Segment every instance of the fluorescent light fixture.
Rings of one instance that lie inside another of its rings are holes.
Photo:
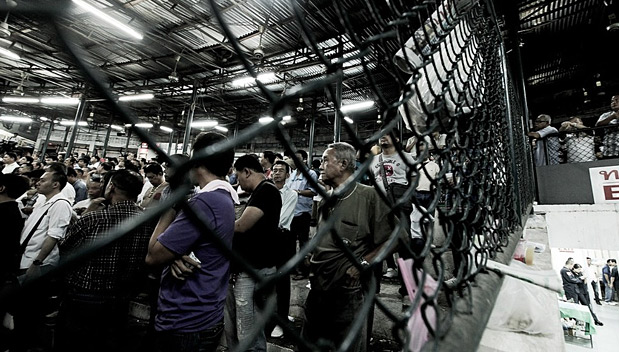
[[[291,120],[291,116],[289,115],[285,115],[287,116],[283,116],[282,119],[284,121],[289,121]]]
[[[146,128],[146,129],[154,127],[153,126],[153,124],[149,123],[138,123],[134,125],[135,127],[142,128]]]
[[[354,122],[350,117],[346,116],[344,118],[345,122],[346,120],[349,124],[353,124]]]
[[[67,126],[73,126],[77,123],[73,120],[62,120],[61,122],[60,120],[60,125]],[[85,121],[79,121],[77,124],[79,126],[88,126],[88,123]]]
[[[47,98],[41,98],[41,104],[60,105],[75,105],[79,104],[79,99],[75,98],[54,97],[51,97]]]
[[[374,106],[374,101],[364,101],[362,102],[346,105],[341,106],[340,111],[343,113],[354,111],[363,110],[365,110],[369,108]]]
[[[2,98],[2,101],[6,103],[38,103],[41,101],[37,98],[27,97],[6,97]]]
[[[223,126],[215,126],[214,129],[215,129],[222,132],[228,132],[228,128],[227,128]]]
[[[49,119],[45,117],[40,117],[40,120],[46,122],[44,121],[49,121]]]
[[[123,126],[127,127],[131,127],[133,125],[128,123]]]
[[[74,3],[104,21],[110,24],[126,33],[132,37],[140,40],[143,39],[143,35],[139,33],[130,27],[126,25],[111,17],[105,13],[93,6],[81,0],[73,0]]]
[[[154,94],[146,93],[148,94],[144,94],[128,95],[121,96],[117,99],[120,101],[134,101],[151,100],[154,98]]]
[[[2,48],[0,48],[0,55],[2,55],[15,60],[19,60],[21,59],[19,55],[12,52],[12,51]]]
[[[5,116],[0,116],[0,120],[2,121],[18,123],[28,123],[32,122],[32,119],[27,117],[23,117],[7,115],[3,115]]]
[[[124,131],[124,127],[116,125],[110,125],[111,128],[118,131]]]
[[[266,116],[268,117],[263,117],[259,118],[259,122],[262,124],[267,124],[273,121],[274,119],[271,117],[270,117]]]
[[[199,121],[194,121],[192,122],[191,127],[196,128],[205,128],[214,127],[218,125],[218,122],[214,120],[197,120]]]
[[[169,127],[164,126],[160,126],[160,130],[162,130],[169,133],[173,132],[173,129]]]
[[[272,81],[276,79],[275,73],[271,72],[267,72],[259,74],[258,74],[256,79],[250,76],[251,77],[247,77],[239,78],[237,79],[232,81],[232,85],[235,86],[243,86],[252,84],[257,80],[263,83],[265,82]]]

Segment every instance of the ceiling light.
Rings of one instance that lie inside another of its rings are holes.
[[[111,128],[118,131],[124,131],[124,127],[116,125],[110,125]],[[131,126],[130,123],[129,126]]]
[[[284,121],[289,121],[291,120],[291,116],[289,115],[285,115],[287,116],[283,116],[282,119]]]
[[[45,117],[40,117],[40,120],[46,122],[44,121],[49,121],[49,119]]]
[[[134,125],[135,127],[142,128],[146,128],[146,129],[154,127],[152,123],[138,123]]]
[[[22,117],[16,116],[6,115],[4,116],[0,116],[0,120],[2,121],[18,123],[28,123],[32,122],[32,119],[27,117]]]
[[[60,120],[60,125],[67,126],[72,126],[76,125],[76,123],[74,120],[62,120],[61,122]],[[85,121],[79,121],[77,124],[79,126],[88,126],[88,123]]]
[[[223,126],[215,126],[214,129],[215,129],[222,132],[228,132],[228,128],[227,128]]]
[[[162,130],[169,133],[173,132],[173,129],[169,127],[164,126],[160,126],[160,130]]]
[[[350,117],[346,116],[344,118],[345,122],[346,120],[349,124],[353,124],[354,122]]]
[[[41,103],[45,104],[56,105],[76,105],[79,103],[79,99],[75,98],[54,97],[49,97],[51,98],[41,98]]]
[[[117,99],[120,101],[135,101],[150,100],[154,98],[154,94],[146,93],[148,94],[144,94],[128,95],[121,96]]]
[[[144,36],[130,27],[126,25],[111,17],[105,13],[91,5],[81,0],[73,0],[74,3],[84,9],[91,13],[102,20],[110,24],[126,33],[135,38],[141,40]]]
[[[38,103],[41,101],[37,98],[27,97],[6,97],[2,98],[2,101],[6,103]]]
[[[195,128],[214,127],[218,125],[218,122],[214,120],[201,120],[199,121],[193,121],[191,125],[191,127]]]
[[[276,78],[275,73],[271,72],[268,72],[264,73],[258,74],[256,79],[250,76],[251,77],[246,77],[235,79],[237,80],[232,81],[232,85],[235,86],[243,86],[252,84],[257,80],[263,83],[275,80]]]
[[[364,101],[362,102],[346,105],[341,106],[340,111],[343,113],[354,111],[363,110],[365,110],[369,108],[374,106],[374,101]]]
[[[16,60],[20,60],[20,56],[17,54],[16,54],[9,50],[2,48],[0,48],[0,55],[2,55],[10,58]]]
[[[267,124],[273,121],[274,119],[271,117],[270,117],[266,116],[268,117],[263,117],[259,118],[259,122],[262,124]]]
[[[134,125],[128,123],[124,125],[126,127],[130,127]]]

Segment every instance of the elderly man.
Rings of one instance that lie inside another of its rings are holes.
[[[367,279],[372,276],[370,265],[393,231],[394,225],[389,216],[390,210],[373,188],[353,181],[352,176],[355,169],[355,149],[347,143],[334,143],[324,152],[320,169],[323,182],[334,188],[331,195],[336,198],[336,202],[321,201],[319,216],[318,233],[329,218],[334,217],[333,230],[348,247],[356,259],[356,264],[351,261],[331,234],[326,233],[319,241],[310,260],[310,275],[311,289],[306,300],[305,313],[305,322],[302,332],[303,340],[314,342],[324,339],[331,345],[330,350],[341,344],[347,334],[365,299],[363,289],[369,286]],[[366,351],[366,327],[364,323],[361,335],[356,338],[349,351]],[[358,268],[363,267],[363,275]]]
[[[611,99],[611,111],[605,113],[601,115],[596,123],[596,126],[615,126],[619,124],[619,95],[614,95]],[[603,147],[602,154],[604,157],[617,156],[619,153],[619,132],[615,131],[606,131],[603,141]]]
[[[554,165],[559,163],[559,141],[557,136],[551,136],[558,133],[558,130],[550,125],[551,121],[551,116],[544,114],[539,115],[535,121],[535,131],[528,132],[528,136],[536,140],[535,149],[535,160],[536,166]]]

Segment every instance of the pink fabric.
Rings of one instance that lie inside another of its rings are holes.
[[[407,326],[410,337],[408,351],[420,351],[429,338],[429,331],[423,319],[421,309],[421,305],[427,301],[422,297],[418,304],[413,310]],[[413,276],[412,268],[413,266],[413,259],[404,260],[399,257],[398,262],[399,268],[409,296],[412,302],[418,293],[418,287]],[[425,275],[425,280],[423,289],[425,294],[429,296],[433,295],[437,289],[438,283],[430,276],[420,270],[415,273],[421,282],[421,275]],[[430,324],[433,331],[436,327],[436,312],[432,306],[427,306],[425,310],[426,317]]]

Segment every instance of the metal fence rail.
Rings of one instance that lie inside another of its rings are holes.
[[[233,138],[198,153],[187,164],[179,165],[177,175],[187,173],[193,164],[209,156],[248,142],[266,131],[274,131],[283,149],[291,153],[302,147],[292,143],[286,128],[280,123],[288,103],[298,101],[299,97],[316,94],[328,96],[336,113],[334,139],[338,140],[344,131],[354,147],[367,153],[383,133],[391,133],[394,126],[406,127],[416,139],[415,148],[421,156],[408,167],[415,187],[420,173],[426,171],[423,162],[430,149],[441,170],[432,182],[434,200],[428,209],[422,209],[422,230],[427,244],[420,255],[410,253],[415,260],[415,268],[420,285],[431,278],[438,282],[437,288],[428,294],[420,290],[402,319],[378,299],[374,284],[367,294],[370,298],[360,312],[355,327],[339,349],[344,350],[357,334],[373,303],[393,320],[394,336],[406,350],[410,339],[420,338],[407,329],[408,320],[419,310],[431,335],[426,350],[450,350],[465,338],[469,346],[477,345],[492,306],[488,306],[500,288],[500,280],[484,271],[485,262],[491,258],[504,262],[511,258],[522,220],[534,198],[530,147],[525,139],[520,103],[515,97],[502,50],[502,40],[490,2],[462,1],[410,1],[396,0],[383,3],[335,0],[323,12],[334,15],[343,31],[335,40],[351,42],[356,49],[352,56],[326,57],[308,25],[327,20],[307,11],[306,3],[290,0],[289,5],[307,48],[313,57],[326,68],[325,76],[278,95],[260,81],[256,82],[264,98],[268,100],[274,121],[268,124],[255,124],[241,131]],[[385,124],[380,132],[366,139],[356,137],[354,130],[340,111],[343,72],[351,60],[360,60],[365,78]],[[86,63],[87,51],[72,44],[71,34],[60,26],[55,26],[67,50],[89,79],[91,89],[108,99],[116,114],[126,123],[135,123],[137,119],[127,108],[114,102],[114,95],[107,87],[107,78]],[[188,186],[176,191],[173,197],[112,233],[106,240],[82,251],[63,263],[57,273],[93,254],[96,250],[145,222],[155,219],[173,204],[184,199]],[[216,1],[210,0],[212,13],[250,76],[256,77],[255,69],[240,47]],[[320,224],[317,234],[282,270],[291,273],[314,248],[319,238],[329,235],[336,218],[324,214],[326,221]],[[412,186],[402,199],[391,205],[401,224],[390,238],[391,249],[407,234],[407,221],[401,208],[406,201],[417,203]],[[219,243],[222,251],[260,282],[260,289],[272,287],[282,274],[263,279],[237,254]],[[352,6],[373,19],[373,25],[362,30],[348,17]],[[32,5],[20,11],[48,12],[52,22],[64,13],[61,6],[51,8],[47,2],[47,7]],[[138,127],[132,130],[164,159],[169,160],[149,135]],[[205,234],[216,240],[206,223],[189,207],[183,209],[201,226]],[[271,296],[262,320],[256,322],[256,333],[274,313],[275,305]],[[373,77],[379,71],[393,77],[388,93]],[[360,180],[368,170],[371,158],[365,158],[355,177]],[[315,341],[303,341],[294,331],[290,331],[300,346],[316,349]],[[373,270],[390,253],[383,251],[367,270]],[[478,324],[463,325],[460,319],[479,316]],[[326,204],[336,201],[320,190]],[[444,145],[431,137],[437,134],[444,136]],[[399,99],[392,99],[393,89],[399,89]],[[490,296],[484,302],[480,294]]]

